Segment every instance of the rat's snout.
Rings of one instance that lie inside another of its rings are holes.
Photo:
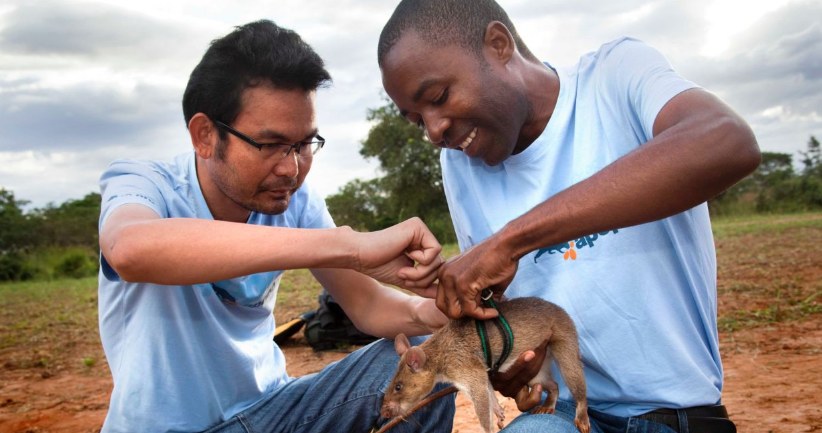
[[[387,401],[386,399],[383,403],[381,410],[381,416],[386,419],[393,418],[399,414],[399,404],[396,402]]]

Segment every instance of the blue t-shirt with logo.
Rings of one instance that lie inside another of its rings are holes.
[[[283,353],[272,340],[275,327],[273,312],[281,271],[261,273],[228,280],[182,286],[126,282],[101,258],[98,301],[101,339],[113,378],[114,386],[103,432],[131,432],[200,431],[229,418],[252,405],[288,380]],[[102,204],[100,227],[114,209],[126,203],[148,206],[162,218],[186,218],[213,219],[204,199],[197,179],[194,152],[178,155],[171,163],[117,160],[101,176]],[[300,228],[325,228],[335,226],[323,200],[306,182],[293,196],[287,210],[279,215],[250,214],[248,224]]]
[[[723,382],[716,319],[716,257],[707,206],[703,204],[681,213],[655,222],[585,236],[531,252],[520,260],[518,272],[506,292],[507,297],[538,296],[561,305],[571,316],[578,328],[591,408],[620,416],[633,416],[661,407],[678,408],[718,403]],[[525,150],[493,168],[456,150],[444,150],[441,155],[445,189],[460,247],[464,250],[484,240],[511,221],[557,193],[585,179],[653,138],[652,128],[658,112],[671,98],[695,85],[676,74],[662,55],[638,40],[624,38],[612,42],[587,55],[574,67],[556,69],[561,84],[556,108],[542,135]],[[568,389],[562,385],[561,398],[571,399]]]

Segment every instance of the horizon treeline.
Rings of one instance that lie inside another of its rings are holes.
[[[413,216],[421,217],[443,244],[455,242],[455,235],[443,191],[439,161],[439,149],[425,141],[421,130],[406,121],[392,104],[368,111],[368,119],[373,125],[360,150],[360,154],[367,159],[376,158],[379,162],[378,177],[370,180],[354,179],[325,200],[337,225],[347,225],[359,231],[374,231],[393,225]],[[99,193],[93,191],[80,199],[73,199],[57,205],[51,203],[44,207],[25,210],[29,202],[15,196],[13,192],[0,185],[0,281],[12,281],[92,276],[97,272],[99,251],[97,230],[101,198]],[[822,150],[817,139],[811,135],[805,151],[799,151],[801,167],[794,168],[792,154],[762,151],[762,163],[754,173],[708,202],[711,216],[746,215],[756,213],[791,213],[822,210]]]

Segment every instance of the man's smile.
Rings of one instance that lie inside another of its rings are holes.
[[[465,139],[460,143],[456,146],[463,150],[463,151],[471,145],[476,136],[477,132],[477,128],[475,127]]]

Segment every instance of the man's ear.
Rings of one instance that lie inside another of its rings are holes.
[[[487,25],[484,40],[484,51],[494,59],[506,63],[510,60],[516,50],[516,43],[513,36],[504,24],[498,21],[492,21]]]
[[[197,155],[204,159],[208,159],[213,156],[219,139],[219,135],[215,124],[204,113],[197,113],[189,120],[188,128],[192,144]]]

